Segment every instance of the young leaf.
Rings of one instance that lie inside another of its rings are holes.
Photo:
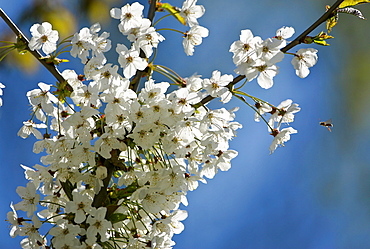
[[[328,31],[329,34],[331,30],[338,22],[338,16],[339,18],[338,12],[333,12],[331,17],[329,17],[326,21],[326,28]],[[328,5],[326,5],[326,10],[330,9],[330,6]]]
[[[370,0],[344,0],[339,6],[340,10],[342,8],[353,6],[360,4],[366,3],[370,3]]]
[[[320,32],[319,34],[313,37],[312,36],[308,36],[304,39],[303,43],[308,44],[314,43],[320,45],[327,46],[331,45],[326,42],[327,39],[331,39],[334,38],[334,37],[327,34],[323,32]]]

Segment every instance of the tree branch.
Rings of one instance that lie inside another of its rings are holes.
[[[29,42],[29,41],[26,37],[21,31],[6,14],[0,7],[0,16],[16,35],[19,39],[26,44],[26,50],[30,52],[56,79],[61,83],[66,81],[65,80],[59,71],[55,66],[56,65],[45,63],[47,62],[41,58],[43,57],[37,50],[31,51],[28,46]]]
[[[339,6],[344,0],[337,0],[330,8],[330,9],[323,14],[320,18],[307,29],[302,33],[295,39],[286,46],[285,47],[280,50],[285,53],[286,52],[292,48],[299,44],[303,41],[305,37],[315,29],[321,24],[326,21]]]
[[[131,86],[132,90],[136,92],[138,89],[140,82],[141,78],[144,76],[145,72],[145,70],[143,71],[137,71],[131,83]],[[148,12],[148,18],[153,24],[154,15],[155,17],[156,6],[157,0],[151,0],[150,5]],[[143,51],[140,52],[140,57],[145,58],[145,55]]]

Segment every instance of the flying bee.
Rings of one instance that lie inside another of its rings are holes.
[[[331,128],[333,127],[332,120],[330,119],[324,122],[321,122],[319,123],[320,125],[326,127],[331,133]]]

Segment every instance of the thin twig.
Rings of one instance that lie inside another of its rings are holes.
[[[26,50],[30,52],[56,79],[61,83],[66,81],[65,80],[59,71],[53,64],[49,64],[44,60],[41,58],[43,57],[37,50],[31,51],[28,46],[29,42],[29,41],[26,37],[21,31],[6,14],[0,7],[0,16],[16,35],[20,39],[26,44]]]

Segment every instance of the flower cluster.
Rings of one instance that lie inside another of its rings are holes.
[[[270,153],[273,153],[276,149],[278,145],[284,146],[284,142],[290,140],[290,135],[296,133],[298,131],[291,127],[281,129],[282,124],[289,124],[294,121],[294,114],[300,111],[300,107],[290,99],[287,99],[279,104],[277,107],[275,107],[266,103],[262,103],[258,102],[255,103],[256,112],[254,117],[256,122],[259,122],[261,117],[263,118],[262,114],[263,115],[267,113],[271,114],[271,115],[268,121],[269,132],[274,138],[270,147]]]
[[[250,81],[256,78],[259,85],[266,89],[272,87],[274,77],[279,71],[275,64],[283,59],[284,54],[281,50],[295,31],[290,26],[279,29],[274,37],[263,40],[247,29],[241,31],[240,40],[233,43],[230,48],[236,68],[237,77],[214,70],[210,78],[204,78],[197,74],[184,79],[167,67],[154,64],[154,52],[165,38],[160,34],[151,20],[143,17],[144,5],[134,3],[110,10],[111,17],[119,20],[118,30],[131,42],[130,46],[116,44],[117,64],[108,63],[105,55],[113,46],[108,32],[102,32],[99,23],[84,28],[57,45],[59,36],[49,23],[35,24],[31,27],[32,38],[29,44],[30,51],[42,49],[48,58],[55,59],[64,51],[57,52],[60,45],[67,42],[72,57],[78,57],[83,65],[83,74],[71,69],[64,70],[60,76],[64,79],[55,86],[40,82],[38,88],[28,92],[27,96],[33,112],[30,120],[24,121],[18,135],[24,139],[32,135],[38,139],[33,148],[33,153],[43,153],[40,164],[29,167],[22,165],[28,184],[16,190],[22,201],[12,205],[7,219],[11,224],[10,236],[26,236],[21,242],[22,248],[171,248],[175,244],[171,237],[184,229],[182,222],[187,216],[186,211],[180,209],[180,204],[187,205],[187,192],[197,189],[199,182],[206,183],[206,178],[211,179],[220,171],[230,170],[232,160],[239,153],[229,148],[229,141],[236,136],[236,130],[242,127],[235,119],[235,112],[239,109],[210,109],[207,105],[213,98],[219,98],[222,103],[227,103],[234,96],[246,102],[242,95],[247,96],[255,102],[254,107],[248,103],[255,111],[255,121],[264,120],[274,138],[270,148],[272,154],[279,145],[284,145],[296,131],[291,127],[281,128],[282,124],[289,125],[300,108],[290,99],[283,101],[277,107],[234,88],[235,80],[242,76]],[[167,10],[182,23],[189,26],[190,30],[182,33],[184,50],[187,55],[193,55],[195,46],[201,44],[203,38],[208,36],[208,29],[199,25],[198,20],[205,12],[204,6],[196,5],[197,0],[185,0],[181,8],[157,2],[156,11]],[[317,61],[317,49],[299,49],[292,60],[297,75],[303,79],[309,74],[309,70]],[[155,82],[152,72],[158,72],[168,77],[173,86],[168,82]],[[142,89],[137,88],[141,78],[146,78]],[[25,212],[25,217],[19,217],[19,211]],[[4,86],[0,82],[0,96]],[[265,119],[266,113],[271,115],[269,119]],[[122,69],[122,76],[119,71],[119,65]]]
[[[14,211],[9,214],[8,220],[13,221],[12,235],[29,236],[21,242],[31,247],[40,244],[45,245],[44,238],[35,229],[31,232],[28,228],[49,222],[56,225],[49,232],[53,237],[50,241],[55,248],[65,248],[62,246],[101,245],[112,244],[121,248],[135,246],[143,247],[149,243],[156,248],[174,245],[170,238],[184,229],[180,222],[187,217],[185,211],[178,210],[180,203],[186,204],[186,191],[196,189],[199,181],[205,182],[204,177],[213,178],[219,169],[223,171],[230,169],[230,160],[236,156],[237,152],[229,149],[228,142],[235,134],[235,130],[242,126],[234,121],[234,110],[229,111],[225,109],[211,110],[203,107],[196,109],[191,106],[199,100],[199,91],[193,91],[196,80],[187,79],[187,87],[165,94],[169,86],[167,82],[155,83],[151,80],[147,81],[143,90],[137,95],[128,88],[128,79],[118,79],[102,92],[94,92],[96,81],[91,81],[85,90],[91,89],[90,95],[97,95],[98,101],[104,103],[104,114],[77,98],[72,98],[75,104],[81,105],[79,112],[50,97],[47,84],[39,83],[41,90],[33,90],[28,93],[29,101],[42,124],[36,124],[28,120],[19,132],[24,138],[32,132],[40,140],[35,143],[34,152],[38,153],[45,150],[47,154],[40,161],[48,167],[36,165],[32,168],[24,166],[26,178],[31,181],[25,187],[18,187],[17,192],[24,201],[14,205],[14,209],[25,211],[32,221],[14,219]],[[47,128],[45,119],[51,119],[51,128],[58,132],[58,136],[50,137],[45,133],[43,137],[37,128]],[[95,204],[103,188],[109,193],[99,208]],[[107,187],[103,182],[113,175],[114,180]],[[36,215],[38,202],[46,208]],[[68,82],[76,87],[77,75],[75,79],[69,78]],[[71,75],[71,70],[63,73]]]
[[[248,81],[251,81],[256,78],[258,83],[262,88],[267,89],[271,88],[273,85],[273,79],[278,73],[278,68],[275,64],[279,62],[284,58],[284,53],[280,50],[287,45],[287,39],[291,37],[294,33],[294,29],[291,27],[283,27],[276,31],[276,36],[263,40],[258,36],[253,36],[253,32],[247,29],[241,31],[240,40],[236,41],[231,45],[230,50],[233,54],[233,61],[237,67],[234,71],[241,75],[245,75]],[[309,73],[308,68],[314,66],[317,61],[317,50],[309,48],[310,49],[300,49],[294,56],[292,63],[297,75],[302,78],[306,77]]]
[[[241,125],[234,121],[236,108],[228,111],[224,108],[212,110],[204,104],[200,105],[201,100],[209,94],[214,97],[220,97],[222,102],[228,102],[232,95],[226,86],[234,78],[230,75],[223,75],[218,71],[214,71],[211,79],[203,79],[198,74],[183,79],[179,88],[169,92],[170,83],[166,82],[157,83],[149,76],[142,90],[137,93],[130,88],[130,78],[138,71],[148,67],[148,61],[139,55],[141,49],[147,58],[164,38],[151,27],[149,20],[141,17],[143,7],[138,3],[111,10],[112,17],[120,19],[119,29],[133,42],[130,49],[121,44],[117,44],[118,62],[123,69],[123,78],[118,72],[118,66],[107,63],[104,53],[112,47],[106,32],[99,35],[100,25],[96,24],[89,28],[83,28],[71,38],[71,55],[80,58],[84,66],[84,74],[80,75],[70,68],[61,73],[68,86],[53,93],[51,84],[39,83],[39,88],[28,92],[27,96],[33,111],[33,119],[26,121],[17,134],[25,139],[32,134],[38,139],[33,148],[34,153],[47,153],[41,157],[41,164],[31,167],[23,166],[28,183],[26,187],[18,187],[17,192],[23,201],[11,205],[12,211],[8,213],[8,221],[12,224],[11,236],[26,236],[21,243],[23,248],[107,248],[169,248],[173,246],[172,236],[181,232],[184,228],[181,222],[187,217],[187,212],[179,209],[180,204],[187,205],[186,193],[197,189],[199,181],[205,183],[207,178],[213,178],[219,170],[226,171],[231,167],[230,160],[237,156],[237,152],[229,148],[229,143]],[[185,3],[187,19],[192,28],[197,27],[195,17],[191,14],[192,4]],[[69,99],[61,98],[60,94],[63,90],[69,92]],[[39,231],[41,227],[46,227],[50,226],[46,236]],[[27,217],[19,217],[17,211],[25,211]]]
[[[287,45],[287,41],[295,32],[292,27],[282,27],[276,31],[276,36],[263,40],[259,37],[253,35],[252,31],[247,29],[241,31],[240,40],[234,42],[230,47],[229,51],[233,53],[233,61],[237,67],[235,72],[246,77],[247,81],[251,81],[256,78],[259,85],[266,90],[273,86],[273,78],[278,74],[278,68],[275,64],[279,62],[284,58],[284,54],[281,50]],[[271,115],[270,119],[266,122],[270,133],[274,138],[270,147],[270,153],[273,153],[278,146],[289,140],[291,135],[298,131],[291,127],[281,129],[281,124],[288,124],[294,120],[294,114],[300,110],[297,104],[293,104],[292,100],[288,99],[276,107],[266,102],[257,101],[255,104],[256,111],[255,116],[255,121],[259,121],[263,114],[270,113]],[[317,50],[312,48],[306,49],[299,49],[297,53],[291,55],[294,56],[291,62],[296,71],[296,75],[302,78],[308,77],[309,72],[309,68],[315,65],[317,61]]]

